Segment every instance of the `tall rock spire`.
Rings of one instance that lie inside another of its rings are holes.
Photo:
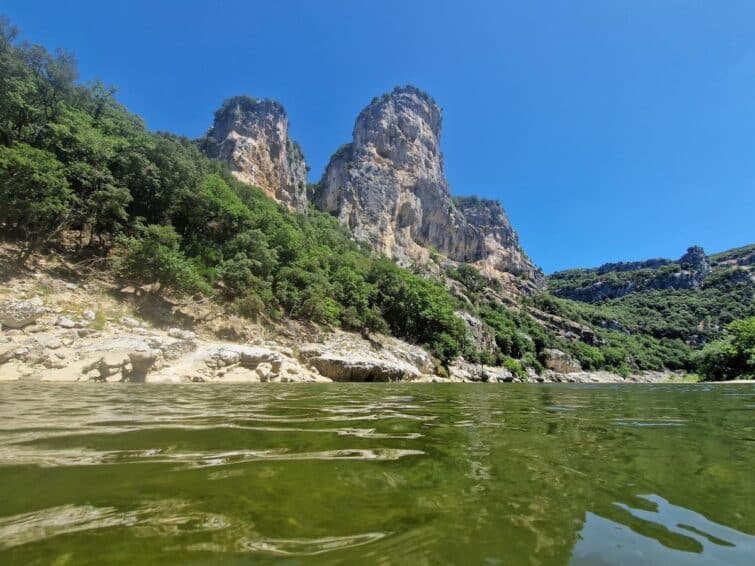
[[[239,180],[259,187],[268,195],[300,211],[305,211],[307,207],[307,166],[299,145],[289,138],[287,116],[282,104],[269,100],[260,100],[245,96],[237,96],[227,100],[215,114],[215,121],[204,142],[204,148],[208,155],[225,161],[230,164],[234,174]]]
[[[518,286],[538,284],[543,275],[521,249],[517,236],[499,203],[477,199],[453,199],[445,175],[440,145],[441,109],[429,95],[412,86],[398,88],[372,101],[357,117],[352,142],[342,147],[332,156],[313,198],[316,206],[337,216],[359,240],[367,242],[376,249],[403,264],[427,261],[433,248],[453,261],[475,263],[491,276],[510,281]]]

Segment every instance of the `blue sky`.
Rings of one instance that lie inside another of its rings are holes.
[[[97,78],[118,87],[120,100],[145,119],[149,127],[195,137],[204,133],[223,98],[242,93],[279,99],[289,112],[293,136],[301,142],[316,180],[334,149],[350,139],[355,115],[373,96],[411,82],[432,94],[444,110],[443,152],[452,192],[501,199],[529,255],[547,271],[619,260],[680,256],[688,245],[699,244],[713,252],[755,241],[755,1],[673,0],[484,2],[431,0],[203,1],[131,0],[127,2],[0,0],[0,13],[7,15],[30,41],[75,51],[83,81]]]

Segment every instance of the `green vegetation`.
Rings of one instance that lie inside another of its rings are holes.
[[[171,225],[150,225],[137,237],[132,237],[125,241],[125,253],[117,263],[121,273],[127,276],[131,275],[143,280],[158,282],[163,287],[174,290],[179,293],[210,293],[210,288],[180,249],[180,238]]]
[[[459,265],[444,272],[469,301],[456,300],[442,284],[406,270],[358,245],[333,217],[311,209],[307,214],[292,213],[265,196],[259,189],[237,182],[225,165],[201,153],[213,140],[194,141],[169,134],[148,132],[143,122],[116,101],[113,90],[99,83],[77,84],[74,58],[66,52],[50,53],[40,46],[16,42],[16,29],[0,20],[0,210],[0,235],[21,244],[18,260],[23,265],[34,252],[55,248],[84,257],[105,258],[119,276],[130,281],[153,284],[173,294],[211,296],[234,312],[254,320],[275,321],[288,316],[360,332],[383,331],[427,346],[444,364],[460,354],[472,362],[504,365],[520,377],[530,368],[542,372],[550,347],[570,353],[587,369],[609,369],[625,374],[635,370],[695,369],[712,380],[752,374],[752,346],[738,320],[754,316],[752,279],[743,265],[751,265],[753,246],[710,257],[715,270],[695,289],[643,288],[647,283],[679,272],[684,266],[667,260],[608,266],[601,270],[571,270],[550,277],[552,292],[582,288],[601,280],[617,287],[631,285],[644,290],[596,303],[575,302],[544,293],[515,305],[501,298],[502,288],[469,265]],[[591,338],[558,332],[533,318],[535,309],[583,325]],[[461,307],[479,319],[479,329],[490,339],[480,341],[455,313]],[[257,99],[238,97],[227,100],[218,112],[221,117],[231,104],[256,105]],[[288,156],[295,161],[304,159],[300,147],[291,143]],[[465,205],[485,203],[476,197],[467,197]],[[437,250],[432,254],[438,266],[443,262]],[[698,356],[694,351],[709,342]]]
[[[733,322],[728,327],[728,332],[724,337],[705,346],[696,358],[696,364],[699,372],[706,378],[711,380],[744,379],[755,379],[755,316],[748,318]]]
[[[744,259],[744,258],[755,254],[755,244],[744,246],[732,249],[709,256],[710,259],[713,265],[728,261],[735,261]]]
[[[695,288],[643,288],[646,282],[659,280],[681,272],[686,266],[667,260],[654,260],[632,264],[610,264],[593,270],[571,270],[555,274],[548,279],[551,292],[571,294],[585,288],[592,288],[600,282],[616,287],[632,285],[634,290],[623,296],[590,302],[582,302],[544,295],[534,300],[541,309],[594,327],[606,345],[599,348],[604,355],[610,348],[616,355],[615,360],[624,355],[624,365],[630,368],[649,369],[681,369],[700,372],[706,379],[724,379],[747,374],[742,351],[735,357],[732,353],[732,329],[737,328],[741,321],[755,315],[755,288],[749,267],[755,246],[747,246],[709,256],[713,270]],[[723,360],[735,360],[734,366],[730,367]]]
[[[129,280],[155,284],[176,294],[213,294],[233,310],[251,318],[289,316],[360,331],[389,331],[400,337],[426,344],[444,363],[461,352],[465,325],[453,315],[457,304],[444,287],[401,269],[358,246],[331,216],[314,211],[304,215],[289,212],[252,187],[237,183],[222,164],[204,157],[192,141],[165,133],[149,133],[140,119],[116,102],[113,91],[97,83],[85,86],[76,83],[75,59],[68,53],[51,54],[40,46],[16,43],[16,30],[5,21],[0,22],[0,201],[0,233],[23,244],[22,263],[32,252],[65,242],[76,241],[76,252],[112,258],[117,273]],[[294,159],[302,154],[299,146],[291,146]],[[255,104],[252,98],[235,98],[243,104]]]

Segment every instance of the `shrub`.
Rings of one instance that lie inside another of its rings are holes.
[[[521,364],[526,367],[531,367],[539,374],[543,373],[544,368],[542,364],[532,352],[528,352],[522,357]]]
[[[526,371],[519,361],[513,358],[509,357],[504,360],[504,367],[510,371],[517,377],[524,379],[526,379],[528,375]]]
[[[728,327],[729,334],[722,339],[708,344],[698,355],[695,360],[697,369],[707,380],[720,380],[751,377],[755,374],[755,316],[744,319],[732,322]]]
[[[256,322],[265,311],[266,306],[264,301],[258,294],[253,291],[249,291],[244,295],[233,302],[230,309],[243,317]]]
[[[162,288],[170,289],[177,293],[202,293],[209,294],[211,291],[207,282],[202,279],[192,264],[179,249],[180,238],[171,226],[149,225],[141,238],[130,238],[125,241],[125,253],[118,259],[118,269],[122,276],[144,282],[151,283],[158,282]]]
[[[93,329],[98,330],[104,330],[107,325],[107,315],[102,309],[98,309],[95,313],[95,317],[91,325]]]
[[[583,368],[589,370],[599,369],[605,366],[605,358],[600,349],[580,341],[569,342],[569,349],[577,358],[580,362]]]

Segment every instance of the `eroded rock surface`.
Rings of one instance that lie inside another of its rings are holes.
[[[0,325],[5,328],[16,329],[21,329],[33,323],[42,315],[46,312],[41,299],[37,298],[29,300],[12,300],[4,302],[0,306]]]
[[[227,100],[215,115],[215,121],[204,142],[203,147],[208,155],[225,161],[231,165],[234,175],[241,181],[261,188],[267,195],[300,211],[307,211],[307,166],[300,146],[289,137],[287,115],[282,105],[276,101],[255,99],[243,95]]]
[[[415,380],[434,373],[434,364],[430,355],[422,349],[393,338],[377,335],[368,340],[352,334],[337,332],[329,336],[323,344],[311,344],[299,350],[299,358],[305,361],[322,375],[334,381],[357,381],[362,382]]]
[[[414,87],[402,87],[374,100],[359,114],[354,129],[352,142],[344,146],[334,154],[313,197],[316,206],[337,216],[357,238],[404,265],[416,262],[428,262],[434,249],[456,262],[477,263],[491,275],[499,276],[515,285],[519,282],[525,287],[539,284],[543,276],[522,251],[516,235],[500,205],[494,202],[469,199],[454,202],[445,175],[442,155],[440,149],[441,109],[432,98]],[[522,276],[511,279],[503,274]]]

